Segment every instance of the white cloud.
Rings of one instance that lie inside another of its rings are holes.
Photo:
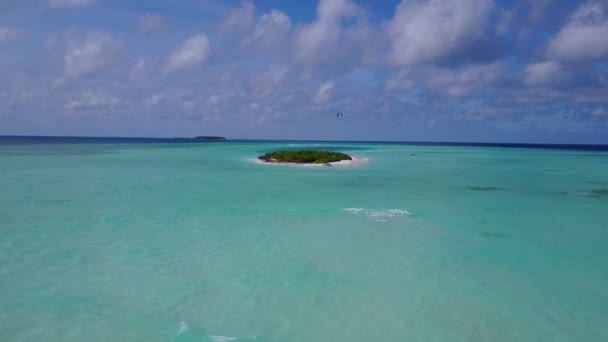
[[[343,17],[349,17],[356,16],[361,10],[356,3],[350,0],[320,0],[317,9],[317,14],[318,18],[322,20]]]
[[[48,0],[48,2],[49,6],[54,8],[65,7],[73,7],[84,6],[92,4],[96,2],[98,0]]]
[[[408,70],[404,69],[399,71],[396,75],[387,81],[385,85],[385,90],[389,91],[398,90],[406,90],[411,88],[415,83],[414,79],[411,76]]]
[[[234,9],[223,19],[219,25],[219,29],[222,31],[241,31],[249,29],[253,25],[254,21],[255,5],[250,1],[242,1],[240,7]]]
[[[493,5],[493,0],[403,0],[398,6],[394,17],[388,25],[388,31],[392,46],[391,61],[396,64],[412,64],[428,62],[447,56],[468,46],[483,37],[487,20]]]
[[[61,38],[61,37],[59,34],[55,33],[50,33],[45,41],[44,46],[48,49],[52,50],[56,48]]]
[[[206,35],[202,34],[198,34],[184,41],[180,47],[175,51],[170,56],[166,66],[166,71],[172,71],[193,66],[205,62],[209,56],[210,50],[210,44]]]
[[[317,103],[324,103],[328,101],[331,97],[333,93],[335,86],[334,82],[332,81],[327,81],[320,85],[320,86],[315,96],[314,101]]]
[[[342,58],[358,54],[360,58],[360,62],[364,64],[386,64],[385,52],[389,42],[385,31],[373,25],[366,20],[362,20],[358,25],[351,27],[345,32],[347,37],[352,41],[349,42],[350,46],[346,46],[346,54],[340,57]]]
[[[258,73],[253,75],[249,80],[249,87],[251,94],[257,97],[263,97],[267,96],[272,93],[275,87],[279,85],[284,82],[287,78],[289,68],[285,66],[275,66],[263,72]]]
[[[146,61],[142,58],[140,58],[135,65],[131,70],[129,74],[132,79],[136,79],[142,77],[144,74],[146,67]]]
[[[458,8],[455,0],[405,0],[397,10],[397,0],[386,22],[380,22],[385,13],[366,13],[360,0],[316,0],[317,12],[305,14],[264,8],[255,9],[250,1],[231,13],[232,5],[221,2],[213,13],[204,12],[205,22],[197,23],[146,13],[122,13],[132,19],[125,27],[114,27],[107,33],[127,30],[126,35],[81,32],[76,22],[73,31],[52,30],[44,47],[45,24],[46,15],[63,15],[63,10],[37,11],[32,18],[43,26],[28,27],[23,40],[17,39],[22,32],[0,28],[0,41],[12,39],[20,46],[0,45],[0,68],[4,75],[0,95],[0,115],[31,113],[33,123],[38,117],[59,122],[66,115],[94,118],[92,112],[137,120],[137,127],[154,126],[163,133],[161,119],[184,125],[186,131],[192,127],[190,120],[213,120],[218,126],[248,134],[242,127],[260,120],[280,124],[282,134],[299,134],[300,128],[315,132],[318,109],[339,106],[338,110],[351,113],[365,126],[367,118],[386,117],[386,131],[396,130],[406,116],[409,128],[433,122],[440,128],[462,119],[480,120],[489,109],[514,118],[536,110],[541,114],[552,111],[556,101],[576,110],[581,120],[591,120],[585,116],[606,119],[608,75],[601,65],[582,65],[544,55],[538,60],[526,61],[531,51],[519,51],[538,43],[548,27],[530,26],[525,13],[530,6],[506,5],[505,10],[492,12],[493,23],[485,19],[493,1],[479,0],[481,9],[472,9],[472,0],[462,0],[463,10]],[[471,65],[479,52],[479,38],[486,42],[488,37],[497,39],[496,47],[510,51],[505,60],[498,63]],[[147,40],[143,34],[165,28],[168,20],[172,32]],[[195,1],[188,1],[179,8],[199,10],[205,6]],[[208,21],[230,13],[223,22],[225,31]],[[528,105],[517,102],[516,97],[524,95],[535,101]],[[154,48],[155,43],[170,43],[168,50]],[[571,23],[571,10],[565,18],[563,30]],[[193,26],[208,27],[208,31],[192,31]],[[80,79],[76,76],[99,75],[94,79]],[[271,130],[260,130],[261,134],[279,134]],[[8,19],[17,25],[18,17]],[[94,6],[109,2],[98,0]],[[457,100],[448,96],[466,96]],[[417,38],[409,41],[410,32]],[[394,58],[389,64],[388,53]],[[48,5],[48,0],[37,1]]]
[[[432,68],[427,72],[422,75],[422,78],[427,85],[433,88],[438,89],[451,96],[466,96],[486,86],[492,85],[502,80],[505,70],[503,64],[498,62],[488,64],[472,65],[457,69]]]
[[[159,94],[155,94],[144,100],[144,107],[147,109],[149,109],[157,105],[165,96],[165,95],[161,93]]]
[[[555,60],[576,62],[580,61],[599,60],[597,59],[608,58],[608,12],[606,3],[590,1],[576,10],[570,20],[548,44],[548,57]]]
[[[608,117],[608,109],[606,108],[600,107],[593,110],[594,111],[590,114],[594,117],[599,119],[600,118],[604,118]]]
[[[94,92],[88,91],[81,94],[78,99],[72,100],[66,103],[64,106],[65,109],[75,110],[90,109],[101,109],[114,107],[119,105],[120,101],[115,97],[99,92]]]
[[[166,28],[168,24],[166,18],[162,16],[155,14],[146,14],[140,18],[139,25],[140,29],[145,33],[150,33],[162,30]]]
[[[271,10],[271,11],[262,15],[258,21],[252,34],[241,43],[241,47],[254,47],[260,49],[267,49],[275,46],[283,40],[289,32],[291,27],[291,19],[284,13],[277,10]]]
[[[184,109],[188,110],[192,110],[196,107],[197,103],[196,101],[190,100],[188,101],[184,101],[182,104],[184,108]]]
[[[524,81],[526,84],[535,86],[540,85],[547,85],[552,84],[561,80],[565,79],[566,74],[559,63],[552,61],[546,61],[544,62],[536,63],[528,65],[525,71],[525,76]]]
[[[121,42],[108,34],[97,32],[91,32],[83,39],[78,39],[68,42],[67,50],[64,56],[65,73],[69,76],[76,77],[90,75],[110,65],[115,59],[122,46]]]
[[[506,10],[502,9],[500,12],[500,18],[496,27],[496,30],[498,34],[503,35],[507,34],[511,28],[513,24],[514,14],[515,12],[512,10]]]
[[[7,27],[0,27],[0,44],[8,41],[11,40],[17,39],[23,36],[23,30],[15,28]]]
[[[596,86],[592,87],[585,87],[577,90],[574,98],[576,102],[589,104],[592,103],[602,103],[608,106],[608,96],[605,94],[608,94],[608,87],[604,86]],[[563,94],[563,97],[571,96],[572,94],[571,92],[567,94]]]
[[[317,17],[315,21],[302,27],[297,34],[295,40],[295,55],[297,60],[306,63],[313,63],[325,60],[328,56],[333,54],[341,37],[343,29],[341,23],[343,18],[353,18],[363,13],[360,7],[350,0],[320,0],[317,10]]]

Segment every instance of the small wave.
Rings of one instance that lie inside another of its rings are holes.
[[[237,339],[237,337],[231,337],[215,335],[210,335],[209,337],[211,342],[227,342],[236,341]]]
[[[176,339],[180,339],[180,336],[185,333],[189,330],[189,326],[186,322],[182,321],[180,321],[178,326],[178,330],[176,334],[171,338],[171,342],[177,341],[176,340]]]
[[[239,341],[243,342],[250,341],[254,341],[258,339],[254,336],[236,337],[223,336],[219,335],[209,335],[209,341],[212,342],[239,342]]]
[[[234,337],[229,336],[215,335],[210,335],[203,332],[198,332],[191,329],[189,325],[185,321],[180,321],[178,326],[178,330],[174,337],[170,340],[173,342],[180,341],[189,341],[195,339],[200,341],[215,342],[238,342],[255,341],[258,339],[254,336]]]
[[[376,210],[361,208],[344,208],[344,210],[353,214],[356,215],[364,216],[374,221],[381,222],[385,222],[393,220],[400,218],[407,217],[411,215],[407,210],[399,209],[394,209]]]
[[[177,336],[185,332],[189,329],[189,325],[185,322],[181,321],[179,323],[179,329],[177,333]]]

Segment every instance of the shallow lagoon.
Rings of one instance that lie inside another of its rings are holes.
[[[230,142],[201,144],[153,142],[83,143],[75,141],[52,144],[0,144],[1,229],[0,252],[0,340],[35,341],[228,341],[598,341],[608,339],[608,249],[604,248],[608,239],[608,153],[597,151],[383,144]],[[368,163],[354,167],[326,168],[278,167],[251,162],[259,154],[282,148],[304,149],[312,146],[368,159]]]

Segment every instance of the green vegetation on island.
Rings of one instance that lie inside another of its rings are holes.
[[[268,162],[280,162],[304,164],[325,164],[345,160],[352,160],[352,157],[344,153],[339,152],[304,150],[298,151],[279,151],[268,153],[258,157],[258,159]]]
[[[227,139],[225,137],[215,136],[197,136],[192,139],[199,140],[204,140],[219,141],[223,141]]]

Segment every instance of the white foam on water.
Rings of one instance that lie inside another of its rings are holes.
[[[183,333],[187,331],[189,329],[189,325],[185,322],[181,321],[179,323],[179,329],[177,335],[178,336]]]
[[[371,220],[379,222],[385,222],[405,217],[409,217],[411,214],[407,210],[399,209],[391,209],[377,210],[362,208],[344,208],[342,209],[355,215],[364,216]]]
[[[257,337],[255,336],[232,337],[227,336],[215,335],[209,335],[209,340],[212,342],[224,342],[243,341],[247,340],[245,341],[257,340]]]
[[[257,339],[255,336],[237,337],[217,335],[206,335],[204,340],[212,342],[231,342],[238,341],[242,339],[250,340],[253,339]],[[175,336],[170,341],[176,341],[182,334],[191,333],[189,325],[185,321],[180,321],[178,327],[178,331]]]
[[[171,340],[172,342],[182,334],[189,330],[189,326],[186,322],[182,321],[180,321],[178,327],[178,331],[175,336],[173,336]]]
[[[364,157],[352,157],[352,160],[345,160],[334,162],[328,163],[332,166],[337,167],[347,167],[367,165],[369,163],[369,159]],[[328,166],[325,164],[304,164],[281,162],[266,162],[257,158],[249,159],[258,164],[272,165],[276,165],[301,167],[322,168]]]

